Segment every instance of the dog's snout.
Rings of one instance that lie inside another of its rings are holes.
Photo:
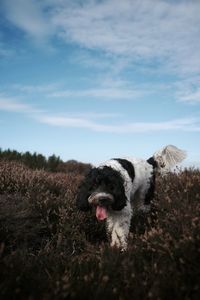
[[[88,199],[89,203],[93,204],[97,204],[103,206],[105,206],[111,204],[114,200],[113,196],[111,194],[103,192],[96,192],[92,194]]]

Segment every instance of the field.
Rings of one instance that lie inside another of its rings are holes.
[[[105,224],[97,222],[94,215],[78,212],[75,205],[75,199],[78,186],[84,175],[71,172],[67,174],[61,173],[52,173],[42,170],[32,170],[22,164],[0,160],[0,299],[89,299],[132,299],[136,300],[149,299],[200,299],[200,172],[196,170],[185,170],[177,174],[170,174],[163,178],[157,178],[156,193],[152,212],[150,216],[136,215],[132,223],[128,249],[124,254],[116,249],[111,249],[105,233]]]

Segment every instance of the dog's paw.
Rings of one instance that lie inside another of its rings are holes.
[[[113,240],[112,240],[111,244],[110,244],[112,248],[116,248],[120,250],[120,252],[125,252],[127,249],[127,243],[126,241],[122,241],[118,238]]]

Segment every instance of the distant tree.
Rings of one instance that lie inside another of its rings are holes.
[[[43,154],[38,154],[37,157],[37,167],[40,169],[46,169],[47,163],[45,156],[41,155]]]
[[[82,163],[75,160],[69,160],[65,162],[59,158],[61,157],[55,155],[55,154],[52,155],[47,158],[41,154],[37,154],[35,151],[32,155],[29,151],[24,152],[26,153],[21,153],[15,150],[9,150],[11,149],[3,150],[0,147],[0,159],[2,159],[11,161],[17,161],[21,162],[30,168],[35,169],[43,169],[52,172],[61,172],[68,173],[81,174],[85,174],[91,167],[91,165],[89,164]]]
[[[60,157],[56,157],[53,153],[53,155],[49,156],[47,163],[47,167],[49,171],[54,172],[56,172],[58,169],[58,167],[60,163],[61,162]]]
[[[11,160],[11,150],[9,149],[7,149],[4,154],[5,158],[9,160]]]
[[[31,168],[33,168],[32,155],[28,150],[27,152],[25,152],[22,156],[22,162],[26,165]]]

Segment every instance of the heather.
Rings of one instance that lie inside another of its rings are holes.
[[[83,172],[48,172],[47,170],[31,169],[20,162],[1,160],[0,166],[0,299],[168,299],[199,299],[200,291],[200,172],[194,169],[184,170],[178,173],[157,178],[156,185],[156,193],[152,211],[150,215],[137,214],[134,218],[132,223],[128,249],[125,253],[110,248],[105,231],[105,224],[96,222],[94,214],[78,212],[75,205],[75,199],[78,186],[83,177]]]

